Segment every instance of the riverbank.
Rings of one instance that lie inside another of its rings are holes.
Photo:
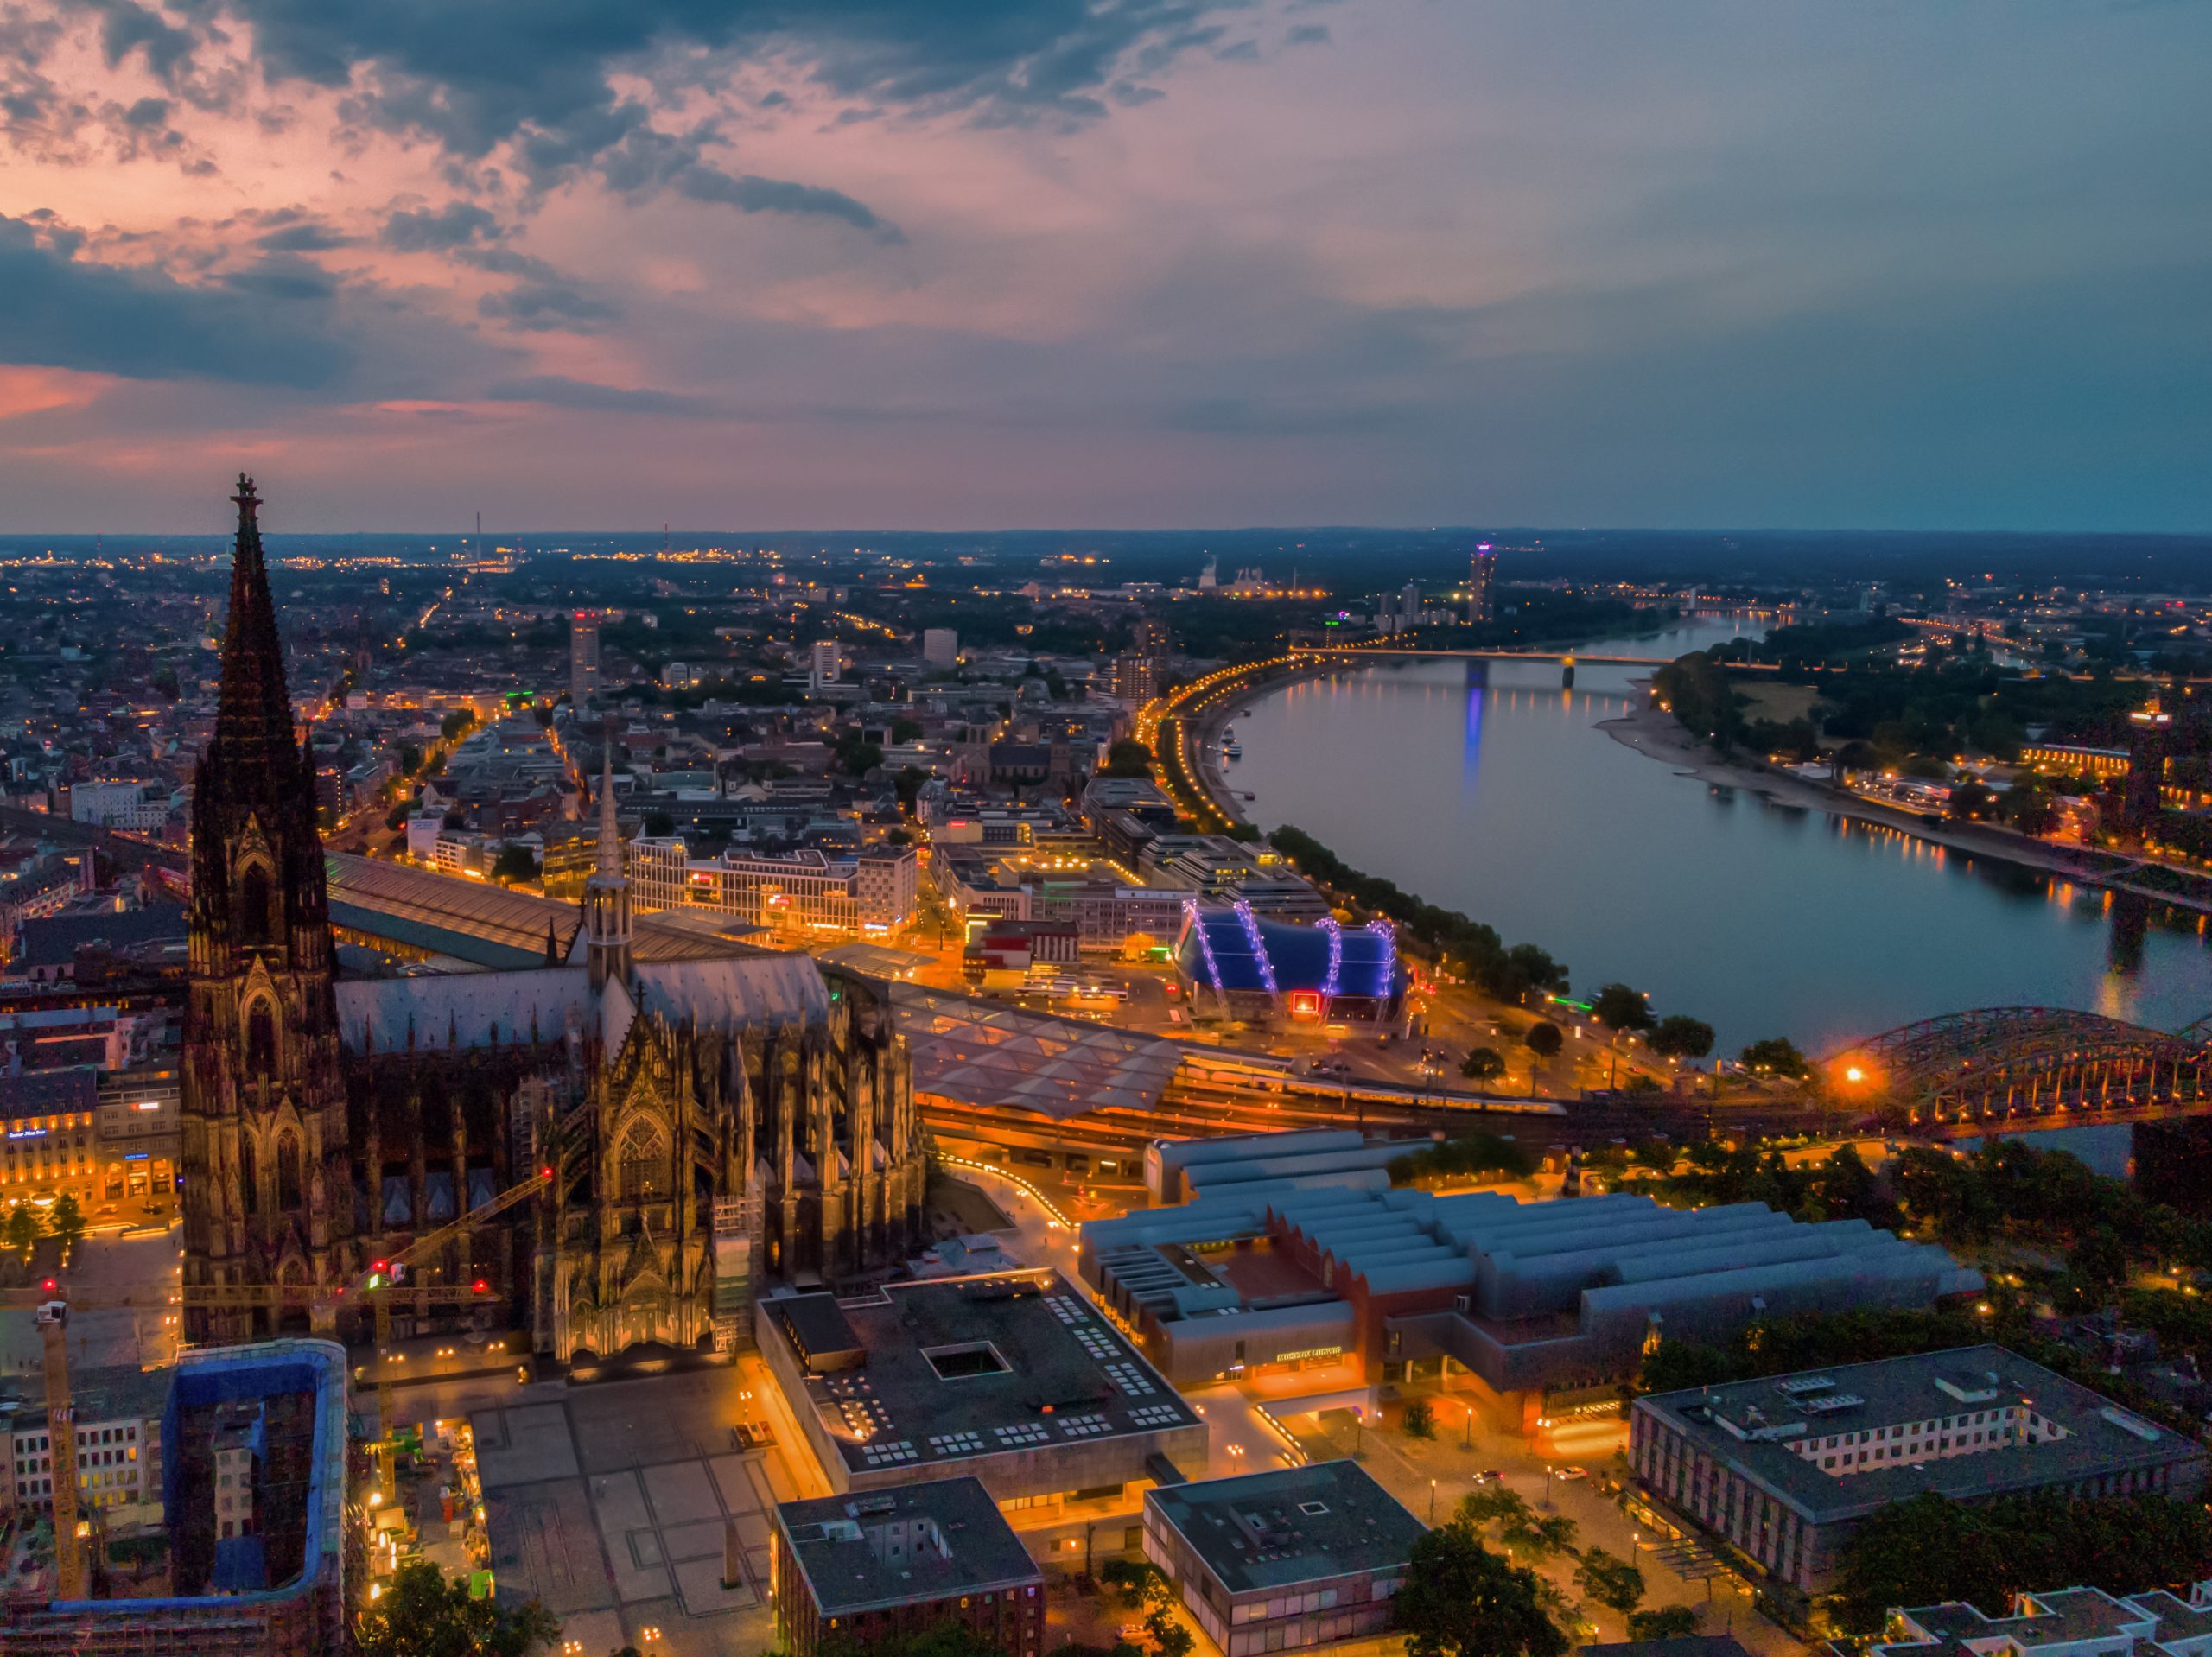
[[[1596,723],[1613,740],[1713,786],[1738,789],[1773,803],[1809,809],[1886,829],[1973,855],[1991,857],[2099,889],[2133,893],[2155,903],[2212,915],[2212,894],[2197,896],[2158,890],[2128,879],[2132,864],[2098,852],[2066,848],[1996,828],[1946,822],[1930,822],[1923,815],[1789,773],[1723,759],[1686,729],[1674,716],[1645,701],[1627,714]],[[1649,682],[1638,680],[1633,688],[1643,693]]]

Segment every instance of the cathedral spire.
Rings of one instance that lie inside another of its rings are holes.
[[[612,749],[613,735],[611,718],[604,733],[604,751],[599,804],[599,826],[594,872],[587,882],[583,900],[583,924],[587,940],[586,962],[593,987],[601,989],[610,978],[628,980],[632,958],[632,895],[624,868],[623,853],[613,793]]]
[[[233,497],[238,513],[215,740],[234,781],[265,783],[272,797],[279,797],[298,786],[301,764],[257,515],[259,501],[254,481],[241,473]]]

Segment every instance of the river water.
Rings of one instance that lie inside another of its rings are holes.
[[[2212,950],[2202,917],[2113,896],[2011,864],[1699,781],[1593,727],[1627,711],[1649,668],[1580,663],[1572,691],[1554,663],[1440,660],[1358,669],[1271,690],[1233,721],[1243,758],[1225,766],[1231,787],[1254,796],[1244,813],[1261,826],[1297,825],[1357,867],[1497,928],[1507,942],[1536,942],[1568,964],[1578,992],[1618,978],[1649,992],[1656,1013],[1688,1012],[1713,1024],[1724,1055],[1752,1039],[1783,1033],[1815,1055],[1904,1023],[1955,1010],[2022,1004],[2075,1006],[2172,1029],[2212,1012]],[[1592,642],[1583,653],[1669,657],[1756,628],[1756,623],[1695,619],[1646,637]]]

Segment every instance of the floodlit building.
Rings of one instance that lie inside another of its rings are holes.
[[[1046,1602],[1042,1573],[979,1478],[958,1476],[861,1494],[781,1503],[776,1509],[772,1584],[779,1647],[792,1657],[811,1657],[827,1643],[864,1650],[953,1622],[968,1631],[979,1645],[1016,1657],[1035,1657],[1043,1648]]]
[[[832,1484],[843,1492],[908,1485],[918,1476],[974,1475],[1005,1508],[1057,1508],[1071,1501],[1117,1501],[1136,1486],[1181,1477],[1178,1467],[1204,1465],[1206,1427],[1159,1372],[1056,1271],[1038,1271],[886,1285],[877,1294],[842,1300],[825,1293],[765,1299],[756,1324],[761,1350]]]
[[[2075,1587],[2053,1592],[2016,1595],[2004,1616],[1989,1616],[1971,1604],[1957,1602],[1891,1610],[1883,1641],[1870,1647],[1871,1657],[1945,1657],[1945,1654],[2001,1654],[2003,1657],[2212,1657],[2212,1584],[2199,1584],[2189,1601],[2161,1590],[2120,1597],[2094,1588]]]
[[[1392,1599],[1404,1581],[1412,1549],[1427,1528],[1353,1460],[1338,1461],[1157,1489],[1145,1493],[1143,1535],[1146,1557],[1177,1584],[1184,1606],[1225,1657],[1250,1657],[1378,1635],[1391,1625]]]
[[[1495,616],[1494,588],[1497,554],[1489,542],[1478,543],[1471,559],[1468,595],[1468,621],[1471,625],[1491,621]]]
[[[575,708],[583,708],[598,692],[601,681],[601,627],[604,617],[597,611],[578,610],[571,617],[570,664],[570,694]]]
[[[2204,1488],[2206,1451],[2188,1438],[2143,1419],[2095,1393],[1997,1345],[1984,1345],[1643,1397],[1631,1408],[1630,1459],[1638,1486],[1674,1513],[1726,1543],[1774,1580],[1813,1593],[1829,1584],[1841,1548],[1858,1523],[1883,1508],[1931,1491],[1962,1501],[2046,1491],[2082,1497],[2152,1493],[2191,1499]]]
[[[1194,1018],[1212,1017],[1265,1025],[1353,1023],[1373,1025],[1392,1024],[1401,1012],[1407,976],[1396,950],[1395,930],[1386,920],[1348,929],[1329,916],[1310,925],[1261,918],[1249,900],[1224,906],[1204,905],[1193,898],[1185,900],[1173,959],[1186,1005]]]
[[[1256,1136],[1157,1178],[1197,1187],[1196,1201],[1084,1224],[1079,1266],[1085,1280],[1136,1330],[1154,1359],[1179,1385],[1351,1355],[1383,1381],[1436,1380],[1510,1400],[1533,1431],[1565,1396],[1610,1389],[1633,1374],[1647,1343],[1662,1333],[1718,1339],[1759,1317],[1881,1305],[1921,1306],[1983,1283],[1937,1246],[1908,1243],[1856,1220],[1807,1225],[1754,1202],[1680,1211],[1630,1193],[1529,1203],[1490,1190],[1445,1196],[1390,1187],[1386,1165],[1403,1146],[1312,1144],[1314,1135]]]
[[[881,846],[834,858],[814,849],[771,856],[729,851],[715,860],[692,860],[682,837],[639,836],[625,844],[627,868],[639,914],[684,911],[730,917],[756,926],[893,932],[912,924],[918,904],[918,857],[912,847]]]

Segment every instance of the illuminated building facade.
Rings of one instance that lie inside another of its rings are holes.
[[[1351,1022],[1380,1025],[1395,1020],[1402,1008],[1406,977],[1389,923],[1379,921],[1353,929],[1328,917],[1309,926],[1260,918],[1246,900],[1218,907],[1186,898],[1173,957],[1192,1016],[1211,1016],[1260,1024]]]
[[[1468,620],[1471,625],[1480,625],[1493,619],[1495,615],[1494,586],[1497,556],[1490,543],[1484,542],[1478,544],[1471,559],[1468,593]]]

